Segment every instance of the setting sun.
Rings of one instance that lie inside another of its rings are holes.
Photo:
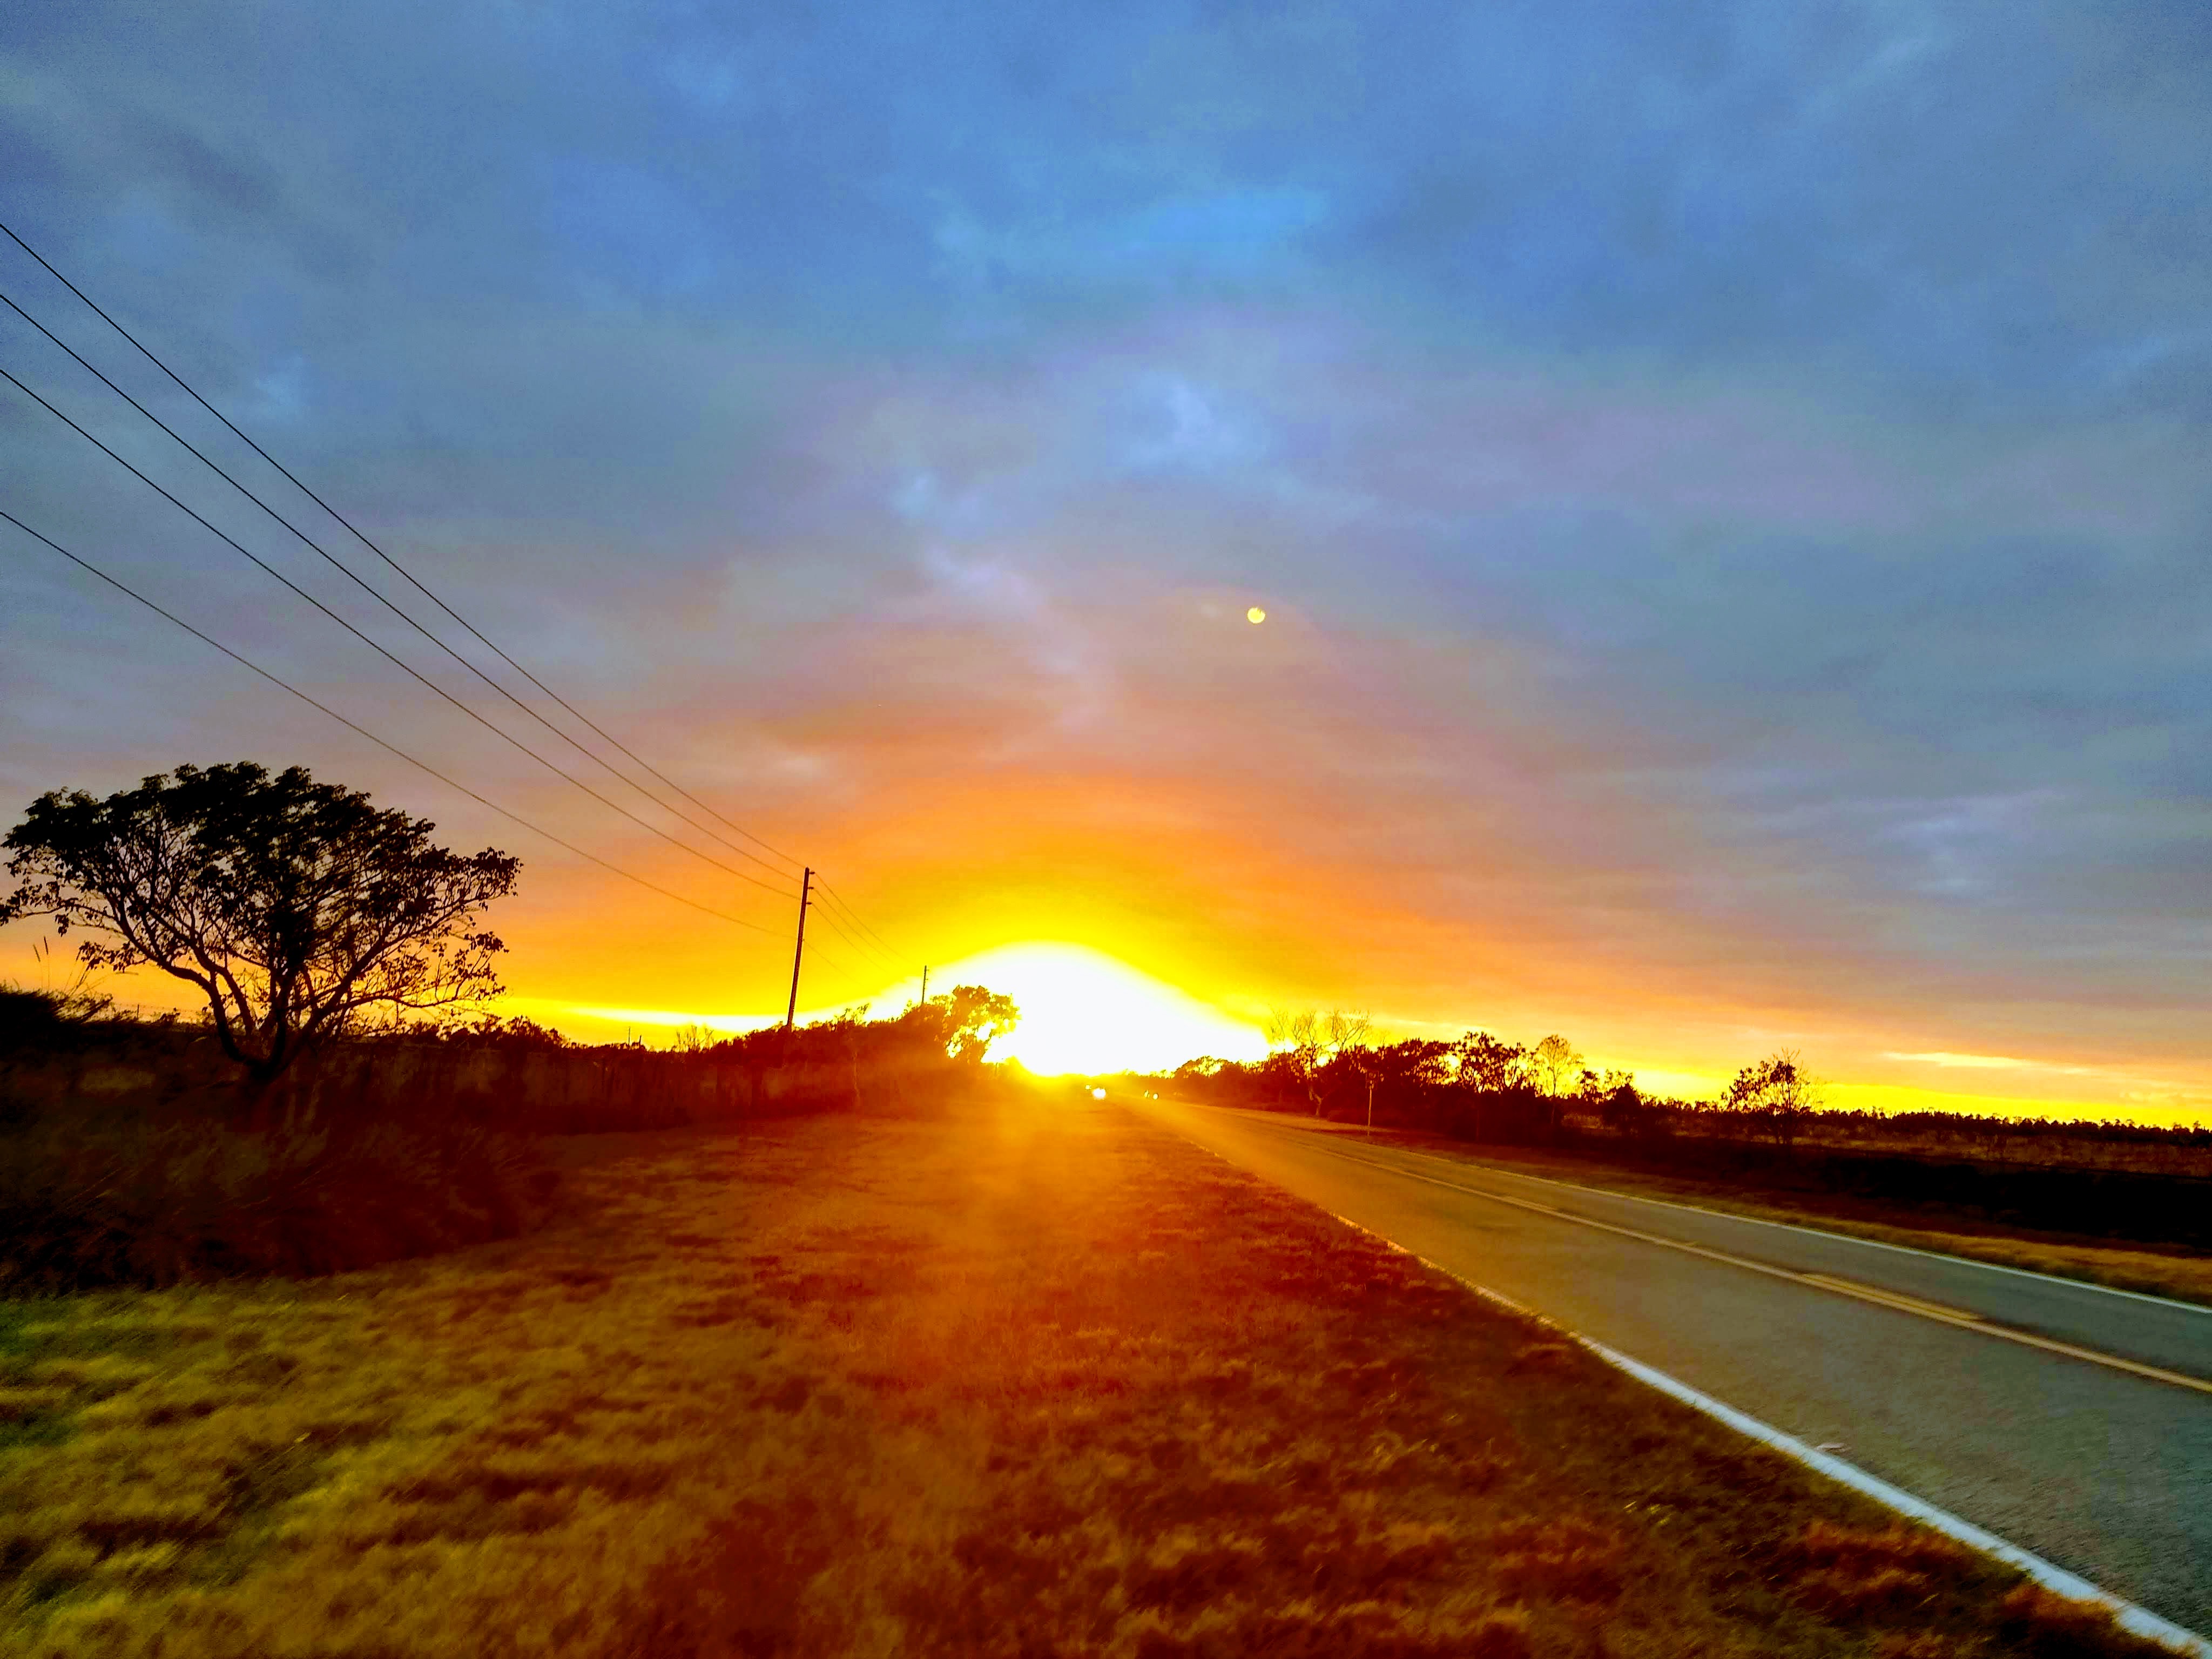
[[[993,1046],[993,1059],[1011,1059],[1041,1074],[1170,1068],[1198,1054],[1249,1060],[1265,1053],[1265,1042],[1257,1028],[1103,952],[1072,944],[1039,942],[1009,945],[982,952],[933,972],[933,984],[981,983],[1012,996],[1022,1013],[1012,1036]]]
[[[1021,1012],[1015,1032],[992,1043],[992,1060],[1012,1060],[1042,1075],[1167,1070],[1198,1055],[1253,1060],[1267,1052],[1264,1036],[1255,1026],[1102,951],[1065,942],[1030,942],[993,948],[931,969],[930,986],[939,995],[958,984],[979,984],[1011,996]],[[693,1026],[718,1037],[781,1023],[771,1015],[564,1004],[510,997],[503,1006],[602,1042]],[[848,1005],[890,1017],[920,994],[917,980],[908,980]],[[837,1014],[841,1006],[802,1008],[802,1024]]]

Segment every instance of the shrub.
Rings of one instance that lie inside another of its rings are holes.
[[[527,1143],[467,1126],[383,1122],[341,1130],[296,1115],[258,1134],[209,1124],[36,1125],[0,1139],[0,1286],[13,1291],[56,1291],[266,1273],[301,1275],[336,1272],[518,1234],[540,1217],[555,1179]]]

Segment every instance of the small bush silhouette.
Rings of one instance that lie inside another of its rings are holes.
[[[269,1273],[309,1274],[342,1271],[516,1234],[532,1222],[550,1194],[553,1176],[526,1143],[463,1125],[375,1124],[340,1129],[295,1117],[258,1134],[210,1125],[41,1126],[14,1133],[0,1143],[0,1288],[54,1291]]]

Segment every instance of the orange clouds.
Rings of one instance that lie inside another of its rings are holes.
[[[1406,1029],[1487,1024],[1516,1036],[1565,1028],[1607,1062],[1712,1079],[1782,1042],[1805,1048],[1827,1075],[1880,1084],[1897,1070],[1882,1054],[1956,1046],[1905,981],[1883,981],[1894,946],[1847,931],[1849,912],[1804,907],[1802,880],[1759,845],[1707,846],[1688,805],[1655,788],[1631,735],[1558,718],[1545,663],[1516,651],[1328,628],[1287,607],[1259,630],[1212,592],[1159,589],[1111,596],[1030,593],[1019,606],[902,617],[896,628],[852,627],[812,660],[802,713],[764,725],[763,739],[793,757],[781,826],[916,967],[1038,939],[1086,945],[1224,1008],[1250,1015],[1273,1002],[1358,1003]],[[517,984],[604,1005],[742,1012],[778,1006],[788,963],[782,939],[735,934],[566,874],[517,926]],[[830,1007],[879,993],[896,975],[833,933],[817,929],[801,1005]],[[611,950],[594,913],[608,904],[636,916],[651,947]],[[744,914],[787,931],[790,906],[752,895]],[[2100,1069],[2068,1098],[2116,1098],[2121,1081]],[[676,857],[649,854],[655,878],[698,888]],[[1022,631],[1037,614],[1052,620],[1045,648]]]

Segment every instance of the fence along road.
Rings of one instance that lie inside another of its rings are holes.
[[[1625,1198],[1302,1127],[1279,1115],[1153,1101],[1133,1103],[1218,1155],[1567,1326],[2188,1628],[2212,1629],[2212,1313],[2191,1306],[1651,1200]]]

